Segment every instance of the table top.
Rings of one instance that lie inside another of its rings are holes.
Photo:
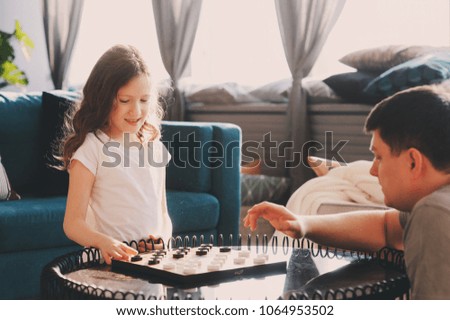
[[[115,272],[111,267],[101,262],[98,251],[94,249],[86,249],[58,258],[44,268],[41,281],[42,297],[52,299],[186,299],[226,300],[231,299],[237,300],[290,299],[383,299],[408,298],[409,284],[405,271],[402,252],[385,248],[375,253],[369,254],[321,247],[308,241],[303,241],[287,246],[274,247],[269,245],[264,249],[270,254],[285,255],[287,269],[274,271],[265,274],[247,277],[234,277],[214,283],[196,283],[188,287],[162,283],[139,274]],[[258,250],[254,246],[247,249]]]

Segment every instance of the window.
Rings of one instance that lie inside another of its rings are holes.
[[[335,26],[331,32],[312,71],[312,75],[323,76],[335,73],[351,71],[351,69],[338,62],[339,58],[352,51],[384,45],[417,45],[450,46],[450,1],[442,0],[347,0],[343,10]]]
[[[72,57],[69,73],[69,85],[78,88],[82,87],[95,63],[106,50],[116,44],[128,44],[136,46],[142,53],[149,67],[153,77],[157,80],[168,77],[161,60],[153,16],[153,12],[152,5],[150,0],[135,0],[131,1],[117,0],[90,0],[84,2],[83,14],[77,40]]]
[[[286,62],[273,0],[216,0],[203,2],[201,14],[193,49],[190,67],[186,74],[191,82],[200,83],[237,82],[244,85],[259,85],[290,77],[290,72]],[[339,58],[354,50],[390,44],[406,44],[450,46],[450,4],[448,0],[348,0],[321,53],[310,75],[319,77],[351,70],[338,62]],[[151,0],[90,0],[85,2],[83,18],[72,60],[69,76],[70,85],[79,87],[83,84],[94,64],[103,52],[115,43],[126,43],[135,45],[142,51],[156,79],[168,77],[161,60],[153,17]]]
[[[226,82],[227,81],[236,82],[246,85],[259,85],[291,76],[286,60],[277,21],[274,0],[218,0],[214,1],[203,1],[202,8],[197,34],[192,53],[191,72],[193,82],[208,83]]]

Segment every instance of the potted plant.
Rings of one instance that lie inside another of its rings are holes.
[[[28,84],[28,79],[25,73],[14,63],[15,55],[14,49],[12,45],[13,41],[17,41],[19,44],[26,58],[28,59],[31,51],[34,47],[34,43],[22,29],[19,22],[16,19],[15,25],[15,29],[13,33],[7,33],[0,30],[0,89],[8,85],[25,86]]]

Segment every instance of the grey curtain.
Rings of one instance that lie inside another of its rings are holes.
[[[42,0],[44,29],[48,56],[52,79],[55,89],[62,89],[64,85],[66,75],[69,65],[72,53],[77,36],[82,14],[84,0]]]
[[[335,24],[345,4],[345,0],[275,0],[276,11],[282,40],[287,61],[293,80],[288,106],[288,126],[291,133],[290,137],[294,147],[290,151],[290,159],[295,159],[294,164],[299,164],[298,166],[289,168],[289,174],[292,184],[293,191],[312,176],[312,170],[306,167],[307,143],[310,139],[310,133],[308,125],[306,97],[301,86],[302,78],[309,74],[331,30]]]
[[[173,103],[168,106],[166,112],[166,118],[169,120],[184,120],[184,103],[180,92],[178,88],[178,82],[181,78],[186,70],[190,60],[190,56],[196,33],[202,4],[202,0],[154,0],[152,1],[157,33],[161,56],[166,70],[171,77],[174,90],[174,98]]]

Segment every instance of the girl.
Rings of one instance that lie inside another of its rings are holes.
[[[137,254],[136,250],[124,244],[123,241],[160,238],[167,239],[171,236],[172,226],[167,209],[165,189],[165,166],[170,157],[160,139],[160,125],[162,114],[155,88],[150,83],[150,73],[140,53],[132,46],[117,45],[111,48],[96,63],[85,85],[80,105],[73,118],[73,132],[66,140],[63,146],[63,160],[65,168],[69,171],[69,186],[64,225],[64,231],[68,237],[83,246],[91,246],[99,249],[106,263],[110,264],[112,259],[127,259],[131,256]]]

